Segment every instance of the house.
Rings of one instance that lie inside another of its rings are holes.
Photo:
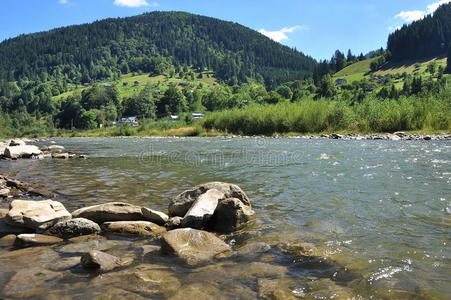
[[[192,119],[201,119],[205,117],[205,114],[199,113],[193,113],[190,115],[194,118]]]
[[[101,83],[100,86],[105,87],[111,87],[112,85],[108,83]]]
[[[138,127],[139,125],[138,118],[135,116],[131,116],[133,117],[124,117],[120,119],[122,120],[113,123],[114,126],[121,126],[128,125],[132,127]]]
[[[179,120],[181,118],[179,116],[175,115],[171,115],[170,118],[171,121],[175,121],[174,122]]]
[[[90,85],[90,83],[83,83],[84,88],[85,87],[89,87]]]
[[[337,80],[336,78],[335,84],[338,85],[347,84],[347,80],[343,78],[338,78]]]

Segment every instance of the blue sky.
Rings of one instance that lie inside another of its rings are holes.
[[[355,54],[385,47],[388,34],[404,23],[408,23],[434,11],[440,3],[451,2],[450,0],[256,0],[0,0],[0,41],[20,34],[41,31],[63,26],[90,22],[109,17],[119,17],[130,16],[154,10],[169,11],[167,10],[185,11],[210,16],[239,23],[259,31],[286,45],[296,48],[318,59],[330,58],[336,49],[346,51],[350,48]]]

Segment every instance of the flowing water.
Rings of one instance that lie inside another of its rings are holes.
[[[357,141],[254,138],[91,138],[55,139],[67,149],[90,155],[88,160],[0,161],[0,171],[29,182],[42,182],[47,189],[57,192],[57,198],[71,211],[84,206],[114,201],[122,201],[166,211],[170,198],[195,185],[210,181],[224,181],[238,184],[251,198],[257,219],[238,233],[223,237],[235,250],[232,256],[206,266],[190,267],[154,253],[141,253],[147,244],[158,245],[157,241],[117,238],[107,252],[119,255],[135,255],[134,265],[121,271],[95,277],[77,267],[58,269],[55,279],[44,282],[45,290],[35,297],[57,299],[90,299],[101,295],[124,299],[190,297],[235,299],[276,298],[339,299],[446,299],[451,293],[451,143],[447,141]],[[4,267],[0,272],[0,287],[6,295],[13,286],[9,281],[20,268],[34,267],[33,263],[17,257],[1,261]],[[44,253],[32,253],[41,266],[59,259],[71,259],[75,254],[58,246]],[[299,255],[298,243],[311,243],[315,245],[314,256],[309,258]],[[136,277],[138,271],[148,275]],[[158,279],[147,278],[153,273]]]

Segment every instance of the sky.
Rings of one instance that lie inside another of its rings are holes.
[[[440,4],[451,2],[451,0],[0,0],[0,41],[22,34],[37,32],[64,26],[87,23],[111,17],[126,17],[156,10],[163,11],[184,11],[236,22],[251,28],[283,44],[297,49],[317,59],[329,59],[337,49],[346,52],[350,48],[354,54],[365,53],[386,46],[387,38],[389,34],[404,24],[420,19],[436,10]]]

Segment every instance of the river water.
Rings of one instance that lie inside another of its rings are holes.
[[[166,211],[169,200],[186,189],[203,182],[222,181],[237,184],[250,196],[257,218],[238,234],[223,237],[236,251],[233,256],[211,265],[195,268],[187,267],[157,255],[143,255],[132,268],[143,268],[160,265],[164,270],[165,283],[146,287],[149,282],[137,284],[123,269],[115,278],[114,272],[97,278],[82,272],[79,267],[59,271],[62,275],[48,284],[49,288],[38,297],[51,294],[57,299],[67,298],[88,299],[101,295],[118,295],[120,299],[129,297],[172,298],[204,292],[213,298],[238,299],[271,298],[344,299],[353,297],[357,299],[446,299],[451,292],[451,141],[359,141],[256,138],[74,138],[55,140],[57,144],[89,156],[87,160],[0,161],[0,171],[29,182],[41,182],[50,190],[57,192],[57,198],[71,211],[83,206],[114,201],[122,201]],[[307,259],[277,245],[284,244],[288,248],[302,242],[315,244],[315,258]],[[6,262],[15,266],[0,276],[0,286],[7,293],[9,279],[21,268],[30,265],[13,259]],[[121,249],[137,253],[147,241],[117,239]],[[55,247],[54,252],[67,259],[67,253]],[[262,243],[270,244],[270,250],[264,247]],[[113,253],[123,254],[112,248]]]

